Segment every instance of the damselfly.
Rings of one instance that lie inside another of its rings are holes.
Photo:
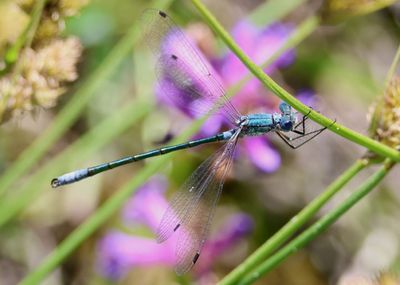
[[[150,9],[144,12],[142,19],[144,38],[157,60],[156,68],[159,81],[163,80],[163,91],[175,96],[172,100],[189,105],[194,109],[206,112],[216,111],[225,116],[233,126],[231,129],[213,136],[194,140],[181,144],[163,147],[95,166],[67,173],[52,180],[51,184],[54,188],[63,185],[69,184],[114,168],[137,161],[183,149],[190,148],[204,144],[221,141],[226,142],[224,146],[199,166],[174,196],[162,219],[157,234],[157,241],[162,242],[166,240],[174,233],[178,235],[178,239],[176,251],[176,273],[181,274],[186,272],[195,264],[198,259],[210,228],[210,224],[227,174],[232,166],[234,152],[238,139],[247,136],[258,136],[274,131],[286,144],[295,149],[307,142],[327,128],[308,129],[308,114],[298,120],[296,113],[289,104],[282,102],[279,107],[280,112],[241,115],[229,101],[223,87],[216,75],[212,73],[208,64],[184,34],[164,12]],[[179,49],[177,49],[173,42],[179,42]],[[169,92],[177,88],[180,92]]]

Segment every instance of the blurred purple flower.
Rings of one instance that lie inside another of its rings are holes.
[[[264,28],[259,28],[247,21],[241,21],[232,29],[232,35],[238,44],[255,63],[260,64],[273,55],[286,41],[292,30],[290,24],[276,23]],[[279,101],[275,96],[265,96],[266,90],[257,79],[251,79],[232,100],[233,104],[245,113],[252,112],[270,112],[277,109]],[[209,69],[223,85],[228,87],[235,84],[247,74],[248,70],[243,64],[232,52],[228,52],[223,58],[210,58],[206,59],[193,43],[194,47]],[[275,150],[265,137],[247,138],[244,144],[244,152],[258,169],[265,172],[273,172],[279,168],[281,161],[279,153]],[[197,100],[191,101],[187,96],[183,96],[184,90],[174,87],[170,78],[163,77],[156,90],[159,101],[178,109],[191,118],[198,116],[194,111],[202,103]],[[201,129],[201,136],[214,135],[225,123],[223,116],[211,116]],[[294,51],[290,50],[282,55],[264,71],[270,74],[278,69],[290,65],[294,60]],[[172,33],[163,46],[163,52],[172,52],[180,56],[185,56],[181,43]],[[190,69],[186,67],[185,72],[196,77],[199,67],[192,65]],[[195,79],[192,83],[193,88],[201,90],[202,86]],[[215,88],[212,83],[207,88]],[[209,62],[213,63],[212,67]]]
[[[173,235],[168,240],[161,244],[157,244],[154,239],[128,234],[115,230],[108,233],[103,237],[98,246],[98,266],[100,274],[112,280],[116,280],[122,277],[130,270],[136,267],[163,264],[169,266],[173,266],[175,261],[175,250],[177,239],[177,235]],[[154,233],[155,233],[163,213],[168,205],[164,195],[167,188],[167,184],[165,179],[160,177],[154,177],[147,184],[143,185],[127,203],[123,210],[123,220],[125,224],[132,224],[132,222],[146,226]],[[216,237],[207,241],[202,251],[202,255],[194,269],[199,276],[210,272],[212,264],[216,257],[230,249],[239,241],[251,231],[253,226],[252,220],[246,215],[242,214],[236,214],[229,218]]]
[[[257,167],[261,170],[268,173],[275,171],[278,169],[281,163],[281,159],[280,155],[276,149],[272,148],[268,140],[265,137],[258,136],[254,137],[249,137],[245,139],[243,143],[243,147],[247,153],[248,157],[254,164]]]
[[[166,208],[169,206],[164,196],[168,186],[168,183],[164,177],[160,176],[155,176],[140,188],[136,192],[134,196],[129,200],[127,202],[122,212],[122,216],[124,223],[129,224],[133,222],[136,223],[148,226],[155,233]]]
[[[273,24],[263,29],[256,27],[251,23],[247,21],[241,21],[233,28],[232,33],[234,39],[243,50],[256,64],[260,65],[272,56],[286,41],[292,31],[292,27],[288,24],[278,23]],[[277,103],[273,98],[265,96],[266,90],[258,79],[252,78],[231,101],[242,110],[248,111],[253,111],[261,108],[268,111],[276,107]],[[222,60],[216,62],[216,68],[223,80],[226,86],[232,86],[249,73],[247,68],[230,50]],[[272,74],[275,71],[280,68],[286,67],[295,61],[294,51],[290,50],[282,55],[273,63],[263,70],[268,74]]]
[[[154,239],[130,235],[117,231],[113,231],[106,234],[104,238],[100,242],[98,249],[99,253],[98,261],[99,273],[109,279],[116,280],[121,278],[131,269],[138,266],[148,266],[156,264],[161,264],[174,265],[174,252],[171,242],[168,241],[164,246],[156,243]]]
[[[304,104],[311,107],[315,108],[317,101],[318,98],[313,90],[307,89],[302,89],[304,90],[300,90],[296,95],[297,100],[298,99]]]

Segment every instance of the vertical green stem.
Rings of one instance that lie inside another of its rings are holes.
[[[395,73],[398,63],[400,59],[400,45],[399,45],[396,52],[395,56],[392,62],[388,72],[386,76],[385,83],[385,88],[388,86],[390,81]]]
[[[42,12],[47,1],[48,0],[38,0],[35,4],[32,12],[31,19],[27,27],[21,35],[17,39],[15,43],[6,51],[5,56],[5,61],[8,66],[14,64],[17,60],[21,49],[25,46],[30,46],[34,37],[37,28],[40,22]]]
[[[395,164],[386,158],[384,165],[367,180],[348,198],[336,208],[325,215],[319,220],[275,254],[260,265],[251,273],[243,279],[234,284],[246,285],[251,284],[278,265],[290,255],[303,247],[329,227],[358,202],[375,188],[378,184],[388,173]]]
[[[328,126],[329,130],[330,130],[347,139],[367,148],[372,151],[382,156],[390,158],[396,162],[400,162],[400,152],[370,138],[337,123],[317,112],[309,109],[310,108],[299,101],[263,72],[263,70],[252,61],[235,42],[228,33],[206,7],[202,4],[200,0],[191,0],[207,22],[226,44],[252,73],[268,88],[273,92],[281,99],[303,114],[308,114],[309,118],[324,126]]]
[[[283,227],[270,238],[251,255],[218,283],[218,285],[229,285],[236,284],[242,278],[249,273],[261,262],[285,242],[298,230],[315,215],[326,202],[331,198],[349,181],[358,173],[368,165],[367,160],[358,160],[340,176],[326,188],[326,190],[311,202],[301,211],[295,216]]]
[[[4,60],[5,60],[6,65],[4,69],[0,71],[0,77],[10,71],[13,65],[17,61],[21,50],[24,46],[29,47],[31,44],[40,21],[43,10],[47,0],[39,0],[34,4],[33,10],[30,21],[28,25],[24,31],[17,39],[15,43],[6,51]],[[3,94],[1,94],[0,100],[3,102],[0,105],[7,106],[7,102],[10,96],[10,92]],[[16,81],[16,77],[20,72],[21,68],[21,64],[17,64],[14,69],[13,74],[13,85]],[[0,112],[0,123],[1,123],[4,115]]]

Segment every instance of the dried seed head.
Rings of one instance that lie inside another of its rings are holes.
[[[65,39],[56,39],[36,51],[32,49],[26,49],[20,54],[19,63],[19,75],[15,76],[12,73],[0,79],[0,117],[2,122],[21,112],[31,110],[36,106],[48,108],[54,106],[59,96],[65,92],[64,85],[68,82],[74,81],[77,77],[76,66],[82,51],[82,46],[77,38],[73,37]]]
[[[36,54],[36,59],[35,64],[40,73],[46,77],[49,82],[53,80],[58,82],[63,81],[74,81],[77,77],[76,68],[75,66],[82,52],[82,47],[77,37],[71,37],[63,40],[59,39],[55,40],[47,46],[39,50]]]
[[[47,1],[45,8],[45,12],[54,11],[58,11],[58,13],[64,17],[69,17],[74,15],[77,14],[80,9],[85,6],[89,3],[89,0],[50,0],[52,1]],[[36,1],[32,0],[14,0],[13,2],[19,6],[23,9],[27,11],[30,11],[33,7]]]
[[[44,16],[41,20],[40,24],[37,29],[35,36],[35,41],[36,43],[56,37],[63,31],[64,27],[64,21],[58,18],[59,19],[54,19],[53,17],[49,16]]]
[[[12,2],[8,1],[0,1],[0,54],[1,58],[7,47],[8,46],[15,42],[20,34],[21,34],[29,23],[29,17],[19,6]]]
[[[371,134],[373,138],[391,147],[396,148],[400,148],[400,77],[396,77],[391,80],[380,101],[374,104],[371,109],[373,115],[370,115],[371,121]]]
[[[321,12],[322,17],[325,22],[337,22],[342,21],[354,16],[362,15],[374,12],[377,10],[384,8],[393,4],[397,0],[325,0],[320,12]]]
[[[76,65],[82,52],[82,47],[78,39],[73,37],[62,39],[58,38],[64,28],[64,18],[76,14],[83,6],[87,4],[89,0],[51,0],[46,2],[41,18],[32,43],[32,48],[27,48],[19,53],[17,62],[0,62],[3,70],[11,70],[0,79],[0,122],[4,122],[16,114],[31,110],[35,107],[50,107],[54,106],[59,96],[66,91],[65,84],[77,79]],[[7,46],[13,43],[19,37],[29,21],[29,17],[36,2],[32,0],[14,0],[0,3],[0,11],[5,11],[4,15],[10,15],[0,19],[0,55],[6,51]]]
[[[27,11],[29,11],[33,6],[35,2],[34,0],[15,0],[14,2],[23,9]]]
[[[60,35],[65,27],[65,18],[76,15],[82,7],[88,4],[89,0],[52,0],[47,2],[43,10],[40,22],[34,37],[33,46],[39,45],[47,42]],[[28,15],[30,14],[36,1],[28,0],[14,0],[19,7],[25,11]]]

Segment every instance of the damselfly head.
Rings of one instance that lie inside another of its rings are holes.
[[[295,123],[295,117],[290,115],[285,115],[283,116],[282,116],[279,124],[281,129],[281,130],[286,131],[291,131]]]

